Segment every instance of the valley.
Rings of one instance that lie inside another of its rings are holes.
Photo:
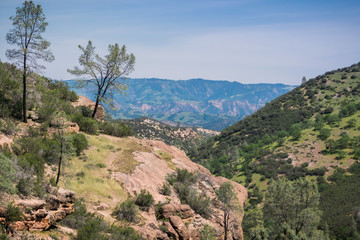
[[[183,80],[149,79],[129,79],[123,82],[127,85],[126,95],[118,94],[114,96],[114,110],[105,106],[113,119],[132,119],[142,117],[149,117],[176,126],[179,122],[182,126],[189,127],[200,127],[219,131],[261,108],[268,102],[281,95],[293,89],[295,86],[280,84],[242,84],[237,82],[221,81],[215,81],[200,79]],[[77,94],[91,98],[95,89],[90,85],[86,88],[75,88],[76,82],[72,80],[66,81]]]

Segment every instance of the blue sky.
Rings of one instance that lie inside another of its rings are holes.
[[[86,45],[88,40],[92,40],[97,52],[101,55],[106,54],[107,46],[114,43],[125,44],[129,52],[134,53],[136,57],[135,71],[129,77],[152,77],[172,79],[176,80],[180,79],[201,78],[216,80],[238,81],[244,83],[272,83],[299,84],[303,76],[311,78],[330,70],[347,66],[360,61],[360,0],[180,0],[63,0],[59,1],[49,0],[33,1],[41,4],[49,24],[44,37],[51,42],[51,49],[55,56],[55,61],[44,65],[48,68],[41,73],[55,79],[69,79],[73,77],[65,70],[76,65],[80,52],[77,45]],[[5,51],[12,47],[6,43],[5,36],[11,27],[10,16],[15,15],[15,9],[24,1],[16,0],[0,0],[0,59],[6,62]]]

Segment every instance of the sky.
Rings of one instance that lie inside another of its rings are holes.
[[[55,57],[55,62],[43,64],[47,67],[40,73],[53,79],[64,80],[75,78],[66,71],[78,65],[78,59],[81,53],[77,45],[85,46],[90,39],[101,57],[107,54],[107,45],[117,43],[126,45],[128,52],[136,56],[135,70],[128,76],[134,78],[160,78],[178,80],[201,78],[212,80],[220,80],[237,81],[243,83],[281,83],[295,85],[300,84],[303,76],[309,79],[328,71],[352,65],[360,61],[360,0],[354,0],[74,0],[35,0],[34,2],[41,5],[49,24],[43,37],[51,43],[50,47]],[[17,7],[22,6],[23,0],[0,0],[0,61],[8,61],[5,55],[6,49],[17,48],[13,45],[8,45],[5,38],[12,26],[9,17],[15,15]]]

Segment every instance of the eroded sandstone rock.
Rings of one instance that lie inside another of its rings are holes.
[[[9,224],[9,228],[15,231],[29,230],[34,231],[41,231],[49,229],[53,225],[57,222],[62,220],[68,215],[74,212],[75,192],[63,189],[56,190],[56,188],[50,189],[50,193],[47,199],[47,201],[39,199],[33,199],[19,200],[15,201],[15,205],[17,205],[23,212],[22,221],[13,222],[7,223]],[[5,216],[5,209],[0,207],[0,223],[4,225],[7,224]]]

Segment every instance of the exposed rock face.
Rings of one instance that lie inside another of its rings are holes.
[[[75,102],[74,102],[71,104],[75,107],[82,106],[88,107],[92,110],[94,110],[95,106],[95,102],[94,102],[88,98],[84,96],[79,96],[79,99]],[[95,119],[99,120],[100,121],[104,119],[105,113],[104,108],[100,105],[98,105],[97,111],[95,115]]]
[[[32,231],[41,231],[49,229],[55,223],[62,220],[68,215],[74,212],[75,192],[69,190],[65,190],[60,188],[57,192],[56,189],[52,189],[47,201],[38,199],[16,200],[15,203],[23,212],[23,220],[15,222],[9,223],[9,228],[13,231],[29,230]],[[3,216],[4,209],[0,209],[0,222],[6,225],[6,220]]]
[[[228,181],[233,184],[240,206],[244,207],[247,197],[247,190],[241,185],[235,182],[222,177],[215,177],[204,167],[191,161],[184,152],[175,147],[167,145],[163,142],[150,140],[138,140],[138,143],[151,151],[147,152],[134,152],[135,160],[141,163],[131,174],[127,174],[118,172],[114,172],[110,175],[122,184],[124,188],[129,194],[134,196],[134,192],[138,193],[143,189],[149,191],[157,202],[163,203],[159,213],[162,219],[169,219],[164,222],[156,220],[155,211],[141,212],[145,222],[146,223],[132,226],[141,233],[148,239],[188,239],[200,240],[200,231],[206,225],[210,225],[216,232],[218,240],[223,238],[223,218],[222,203],[216,197],[215,191],[219,188],[222,183]],[[193,186],[198,193],[203,193],[212,200],[212,208],[213,212],[209,218],[205,218],[197,214],[187,205],[182,204],[179,198],[173,188],[170,196],[165,196],[159,193],[159,190],[166,181],[167,174],[174,172],[174,168],[186,169],[192,172],[196,172],[198,179],[195,185]],[[233,211],[230,216],[230,224],[229,239],[243,240],[241,224],[243,216],[241,211],[237,212]],[[173,157],[170,162],[164,160],[156,153],[160,151],[168,153]],[[166,234],[166,238],[164,238],[164,231]]]

